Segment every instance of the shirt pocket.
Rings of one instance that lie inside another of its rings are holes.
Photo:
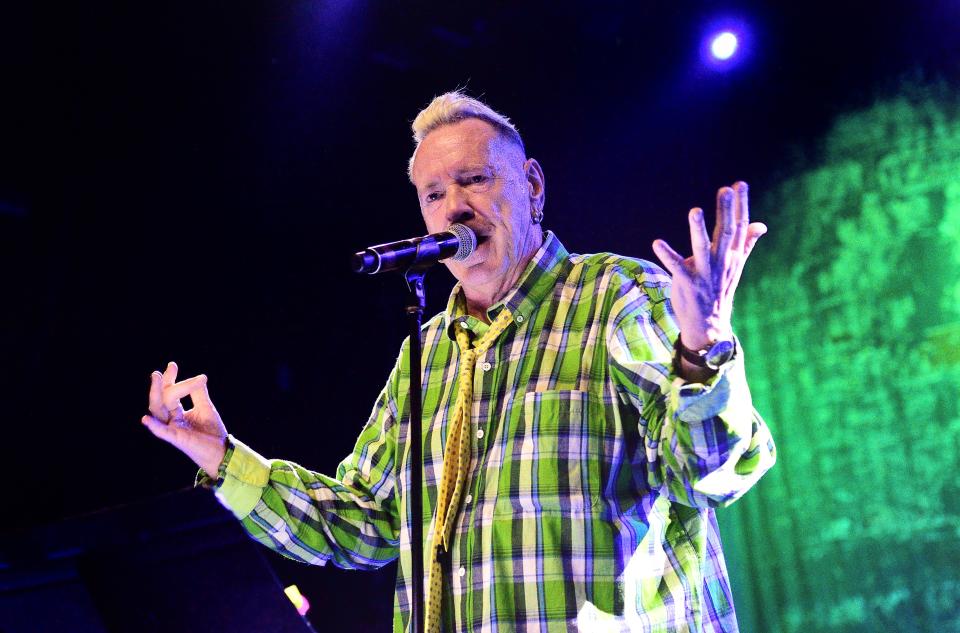
[[[591,407],[588,393],[583,391],[546,391],[524,393],[522,409],[516,417],[516,429],[504,450],[504,458],[498,476],[499,482],[494,515],[514,515],[551,513],[571,515],[583,514],[599,500],[601,487],[600,474],[601,445],[599,436],[591,429],[590,420]]]

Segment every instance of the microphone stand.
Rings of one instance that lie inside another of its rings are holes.
[[[421,365],[422,348],[420,334],[425,304],[424,278],[427,270],[440,259],[441,251],[440,243],[434,239],[422,239],[417,242],[413,262],[404,274],[408,292],[405,307],[408,326],[409,342],[409,411],[408,456],[410,467],[409,491],[410,503],[411,585],[412,597],[410,613],[410,630],[414,633],[424,632],[425,606],[424,597],[423,470],[422,386]],[[354,254],[353,267],[355,272],[379,272],[381,263],[371,255],[367,263],[367,252]],[[461,226],[459,230],[451,231],[462,240],[468,233],[475,248],[475,238],[471,230]],[[368,270],[369,265],[376,263],[376,269]]]
[[[409,445],[410,475],[411,548],[412,564],[411,576],[412,582],[411,633],[421,633],[424,629],[424,603],[423,526],[422,472],[423,458],[421,359],[421,345],[420,332],[425,303],[424,280],[426,269],[419,269],[416,264],[404,274],[408,290],[405,310],[407,315],[409,338],[409,370],[410,374],[409,391],[410,415],[408,439]]]
[[[411,527],[412,584],[411,629],[413,633],[422,633],[424,629],[425,605],[424,599],[423,532],[423,472],[422,390],[421,377],[421,358],[422,354],[420,333],[425,305],[425,294],[424,279],[427,269],[435,263],[440,249],[436,242],[424,240],[417,245],[416,260],[404,274],[408,291],[405,309],[407,316],[409,336],[409,364],[410,380],[409,389],[410,417],[408,438],[410,467]]]

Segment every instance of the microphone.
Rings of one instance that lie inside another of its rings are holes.
[[[463,261],[474,252],[477,246],[477,237],[473,230],[464,225],[456,223],[450,225],[445,231],[420,237],[373,246],[352,255],[351,267],[355,272],[372,274],[395,270],[407,270],[415,267],[425,269],[444,259],[451,258],[456,261]]]

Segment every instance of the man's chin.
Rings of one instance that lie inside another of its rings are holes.
[[[462,284],[475,287],[489,283],[496,275],[496,271],[489,268],[484,259],[479,258],[475,261],[472,260],[473,256],[459,263],[456,269],[451,268],[451,271],[454,275]]]

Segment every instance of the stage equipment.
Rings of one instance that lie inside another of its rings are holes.
[[[712,56],[719,60],[725,60],[729,59],[736,53],[738,46],[738,39],[735,34],[729,31],[724,31],[713,38],[710,48]]]
[[[100,511],[5,536],[0,543],[0,630],[4,633],[154,633],[213,631],[244,633],[309,633],[314,630],[290,602],[259,546],[250,539],[238,521],[207,490],[192,488],[129,505]]]
[[[451,258],[456,261],[465,260],[477,247],[477,238],[473,230],[463,224],[451,224],[445,231],[423,237],[408,239],[369,247],[363,251],[354,254],[351,264],[355,272],[373,274],[388,271],[404,271],[414,267],[426,268],[443,259]]]

